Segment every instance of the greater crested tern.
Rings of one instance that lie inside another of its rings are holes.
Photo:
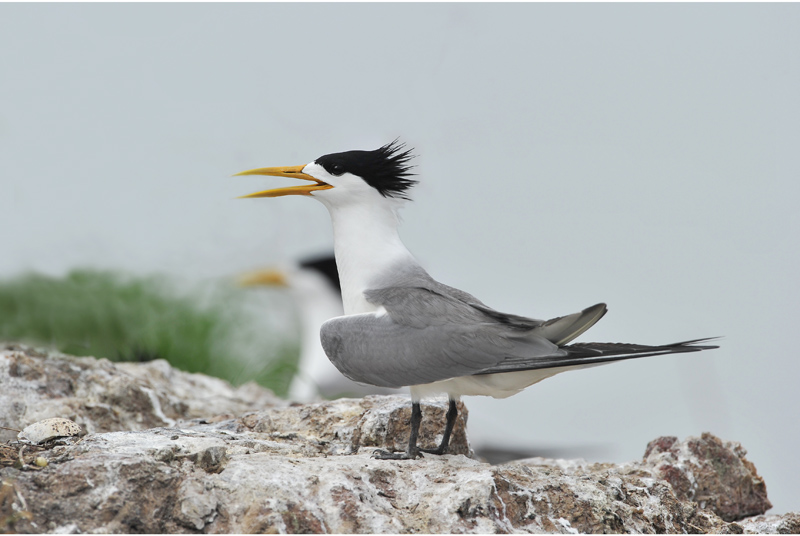
[[[354,381],[384,387],[410,387],[412,401],[411,430],[407,451],[399,453],[376,450],[372,455],[382,459],[414,459],[422,453],[445,454],[457,415],[456,401],[463,395],[484,395],[503,399],[558,373],[637,357],[701,351],[718,347],[700,344],[711,339],[700,339],[660,346],[620,343],[569,343],[601,319],[608,309],[602,302],[580,312],[544,321],[505,313],[488,307],[472,295],[434,280],[419,264],[400,240],[398,210],[408,198],[408,191],[417,181],[410,178],[412,152],[396,141],[372,151],[350,151],[325,155],[306,165],[252,169],[236,175],[263,175],[301,179],[311,184],[261,191],[241,197],[254,198],[300,195],[316,198],[328,208],[333,226],[335,254],[341,283],[344,315],[327,320],[320,328],[321,343],[329,359],[342,374]],[[441,443],[434,449],[421,449],[416,443],[422,417],[420,399],[441,394],[449,396],[449,409]]]

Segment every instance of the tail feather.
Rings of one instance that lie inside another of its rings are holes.
[[[590,328],[606,314],[607,310],[607,306],[603,303],[599,303],[580,312],[549,320],[536,329],[536,333],[544,337],[558,346],[562,346],[573,340]]]
[[[681,353],[694,352],[720,348],[716,345],[699,344],[717,339],[717,337],[711,337],[658,346],[654,346],[626,343],[578,343],[560,348],[567,354],[530,358],[521,358],[509,359],[488,370],[482,371],[480,375],[528,370],[545,369],[573,366],[587,366],[643,357]]]

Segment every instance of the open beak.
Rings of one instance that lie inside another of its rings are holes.
[[[283,177],[290,177],[309,181],[315,184],[287,187],[262,191],[242,196],[240,198],[277,197],[289,195],[310,195],[315,191],[329,189],[334,187],[301,171],[305,166],[299,166],[259,168],[246,171],[235,174],[234,176],[253,175],[263,175]]]

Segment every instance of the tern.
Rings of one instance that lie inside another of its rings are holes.
[[[296,195],[311,197],[321,202],[329,211],[333,227],[334,249],[341,284],[344,315],[327,320],[320,328],[320,338],[327,357],[343,375],[356,382],[390,388],[409,387],[412,401],[411,428],[407,449],[403,452],[374,451],[373,456],[382,459],[414,459],[425,453],[446,454],[458,410],[456,404],[462,395],[480,395],[505,398],[558,373],[632,358],[700,351],[718,347],[704,344],[709,338],[658,346],[621,343],[570,343],[601,319],[608,309],[602,302],[575,313],[544,321],[497,311],[466,292],[435,281],[415,259],[400,239],[398,211],[409,198],[409,191],[418,181],[411,178],[413,152],[396,140],[373,151],[357,150],[323,155],[307,165],[251,169],[236,175],[265,175],[305,180],[308,184],[258,191],[242,198],[266,198]],[[437,448],[421,448],[416,444],[422,416],[420,402],[424,397],[446,394],[450,404],[441,441]]]
[[[239,283],[244,286],[285,287],[290,291],[296,302],[300,314],[302,337],[297,370],[289,387],[288,396],[292,401],[309,402],[322,398],[355,397],[373,394],[397,394],[398,390],[356,383],[343,376],[333,365],[322,348],[319,335],[319,326],[329,319],[343,314],[338,272],[333,252],[325,254],[307,258],[295,263],[285,263],[279,266],[249,272],[239,277]]]

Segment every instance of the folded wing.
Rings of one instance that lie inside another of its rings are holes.
[[[619,360],[658,355],[699,351],[717,347],[698,344],[710,340],[703,339],[660,346],[617,343],[584,343],[564,346],[597,322],[607,311],[605,304],[597,304],[578,313],[544,321],[499,312],[486,306],[466,293],[438,284],[430,287],[394,287],[370,290],[365,293],[367,300],[379,307],[377,312],[342,316],[327,321],[321,328],[321,344],[332,363],[347,377],[357,382],[392,388],[431,383],[457,377],[576,366],[592,366]]]
[[[550,360],[568,356],[551,338],[561,339],[583,331],[600,318],[606,309],[602,304],[583,312],[547,322],[498,312],[462,293],[451,295],[447,286],[434,288],[412,287],[393,287],[368,291],[365,295],[369,301],[380,308],[380,312],[344,316],[331,319],[321,327],[321,340],[326,353],[336,367],[346,376],[355,381],[386,387],[395,387],[423,384],[456,377],[480,374],[503,365],[504,361],[511,360],[518,365],[526,361],[541,359]]]

